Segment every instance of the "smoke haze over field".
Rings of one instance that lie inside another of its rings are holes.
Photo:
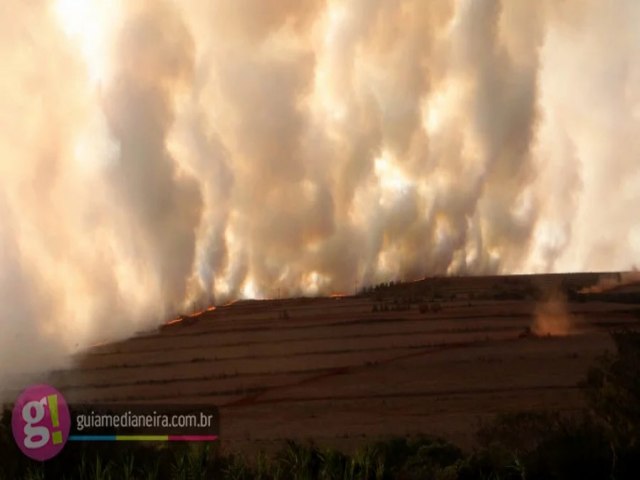
[[[352,291],[353,286],[434,274],[629,269],[640,256],[640,42],[640,3],[636,0],[498,1],[338,0],[159,0],[4,2],[0,12],[0,375],[8,370],[56,365],[65,353],[97,340],[127,335],[196,303],[203,305],[245,296]]]

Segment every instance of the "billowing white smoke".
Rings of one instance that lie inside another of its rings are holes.
[[[633,207],[640,204],[640,2],[493,0],[425,1],[417,0],[186,0],[162,1],[58,0],[13,3],[0,9],[0,374],[59,362],[65,353],[95,340],[127,335],[184,308],[244,296],[351,291],[355,285],[435,274],[629,268],[640,253],[640,218]]]

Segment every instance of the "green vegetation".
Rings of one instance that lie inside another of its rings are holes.
[[[22,455],[12,440],[9,411],[5,410],[0,423],[0,480],[34,479],[103,479],[107,480],[154,479],[313,480],[379,480],[386,479],[419,480],[516,479],[520,480],[565,479],[640,479],[640,332],[621,332],[612,334],[618,354],[604,356],[590,371],[582,386],[590,407],[578,415],[569,416],[546,412],[526,412],[499,416],[477,430],[478,448],[471,452],[466,452],[442,439],[426,436],[411,438],[394,438],[364,446],[352,455],[312,444],[289,441],[273,455],[261,453],[254,458],[221,452],[218,445],[176,445],[68,444],[62,454],[44,465],[31,461]]]

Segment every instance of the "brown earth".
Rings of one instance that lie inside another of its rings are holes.
[[[572,299],[562,310],[571,327],[567,336],[533,336],[530,329],[545,297],[595,284],[599,277],[595,274],[533,276],[437,278],[383,288],[352,297],[251,301],[243,301],[181,319],[156,331],[117,343],[92,348],[72,370],[54,372],[50,381],[72,402],[210,403],[220,406],[222,442],[227,449],[271,448],[284,438],[305,439],[349,449],[369,439],[387,435],[422,433],[438,434],[465,446],[471,445],[478,423],[497,413],[541,409],[569,412],[582,408],[583,400],[578,384],[597,357],[613,347],[608,330],[637,325],[640,317],[640,305]]]

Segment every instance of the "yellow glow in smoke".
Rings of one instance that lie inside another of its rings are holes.
[[[434,104],[429,106],[426,112],[424,123],[427,131],[430,135],[437,133],[442,123],[442,112],[440,107],[434,102]]]
[[[337,52],[340,48],[339,44],[341,33],[346,27],[349,14],[346,6],[340,2],[333,2],[329,4],[320,27],[317,62],[315,70],[315,90],[311,102],[322,121],[337,124],[343,123],[347,115],[347,107],[344,100],[344,95],[334,77]]]
[[[426,131],[430,136],[438,134],[443,129],[443,125],[447,122],[448,118],[456,108],[456,98],[458,91],[456,85],[446,85],[444,89],[436,91],[432,94],[424,105],[423,112],[423,125]]]
[[[406,192],[411,185],[411,182],[393,159],[390,153],[385,150],[374,162],[374,171],[378,179],[379,184],[382,190],[381,203],[385,204],[392,201]]]
[[[244,283],[242,287],[242,291],[241,296],[246,299],[259,299],[260,296],[254,281],[253,278],[248,278]]]
[[[399,259],[401,259],[401,252],[392,245],[379,253],[377,260],[377,272],[384,278],[393,278],[397,276],[399,272]]]
[[[326,46],[330,46],[334,44],[342,27],[343,27],[348,18],[348,11],[344,4],[336,2],[333,2],[329,7],[327,13],[327,26],[324,33],[324,41]]]
[[[303,280],[303,290],[306,294],[313,295],[317,295],[319,291],[321,280],[321,276],[318,272],[314,270],[307,274],[305,276]]]
[[[54,6],[55,13],[61,28],[77,46],[81,53],[87,67],[88,76],[92,84],[99,84],[104,82],[107,76],[108,58],[108,33],[114,18],[114,13],[117,2],[113,1],[107,2],[100,0],[57,0]]]

